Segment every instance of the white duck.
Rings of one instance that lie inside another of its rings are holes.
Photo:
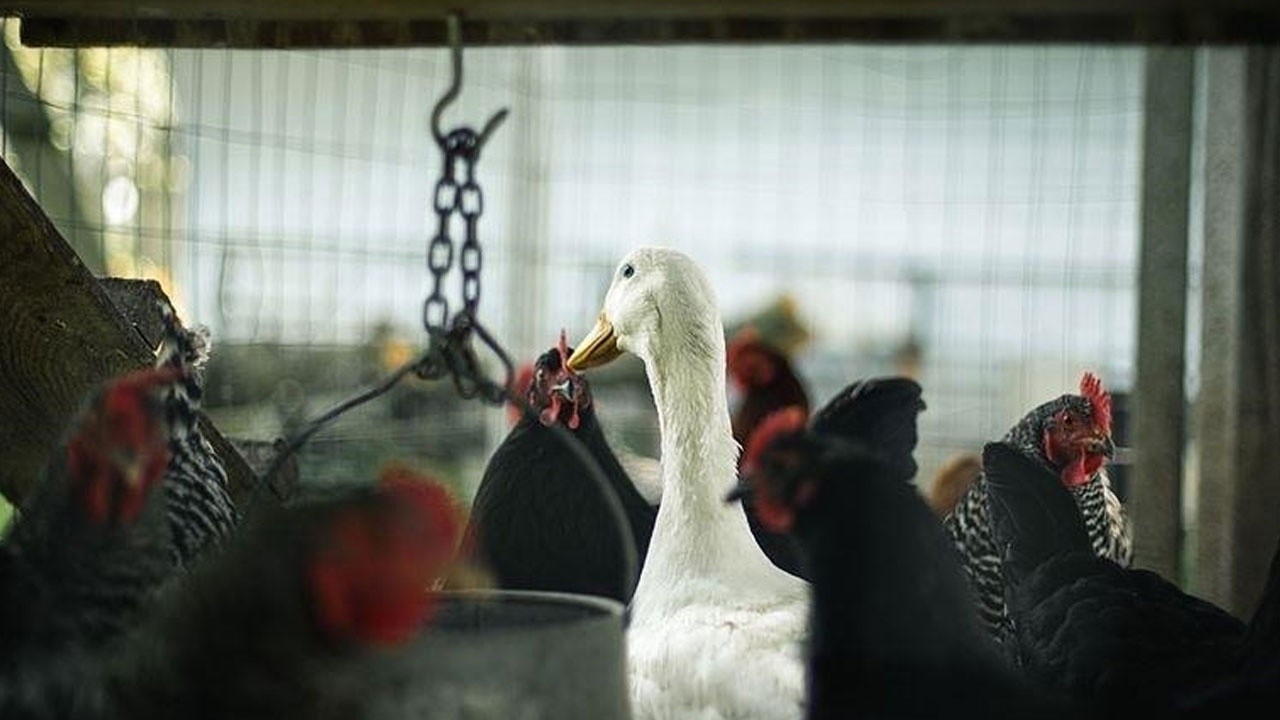
[[[808,610],[808,585],[776,568],[759,549],[740,507],[724,504],[723,495],[735,484],[738,447],[732,435],[725,388],[725,350],[723,329],[712,287],[702,270],[687,256],[669,249],[639,248],[619,265],[596,326],[567,362],[576,371],[609,362],[625,350],[643,359],[660,420],[663,489],[649,551],[632,603],[628,640],[633,708],[636,718],[793,719],[803,716],[804,674],[800,651]]]

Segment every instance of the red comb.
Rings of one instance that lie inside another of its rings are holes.
[[[111,520],[127,523],[135,520],[143,508],[149,492],[162,478],[169,459],[167,440],[157,407],[148,405],[150,394],[157,389],[178,379],[184,374],[179,368],[170,366],[135,371],[111,380],[86,413],[76,433],[67,446],[68,469],[90,519],[99,525]],[[144,463],[137,477],[128,477],[114,456],[122,449],[136,456]]]
[[[1090,372],[1086,372],[1083,376],[1080,383],[1080,393],[1090,402],[1095,423],[1103,429],[1109,435],[1111,431],[1111,410],[1112,406],[1110,394],[1104,390],[1100,378]]]
[[[111,381],[101,397],[100,408],[105,414],[99,422],[111,423],[117,421],[119,414],[144,410],[148,394],[162,386],[174,382],[182,376],[183,372],[177,367],[169,366],[161,368],[151,368],[135,371]]]
[[[570,355],[568,348],[565,329],[563,327],[560,332],[559,338],[557,346],[557,351],[560,357],[560,368],[574,378],[578,375],[569,368],[568,362]]]
[[[417,474],[402,465],[391,465],[382,470],[379,480],[379,488],[396,501],[410,508],[427,522],[432,535],[439,547],[432,548],[433,553],[439,551],[443,557],[451,554],[460,528],[460,506],[446,487],[431,477]]]
[[[327,544],[320,546],[307,569],[315,618],[320,628],[336,639],[383,646],[397,645],[409,640],[430,617],[437,604],[437,596],[429,589],[440,579],[452,560],[461,516],[448,489],[399,465],[385,468],[379,478],[379,490],[385,501],[374,507],[349,507],[337,514],[328,527]]]
[[[749,474],[753,469],[761,454],[780,436],[803,429],[807,421],[807,414],[803,408],[797,405],[792,405],[776,411],[764,418],[748,440],[742,467],[743,474]]]

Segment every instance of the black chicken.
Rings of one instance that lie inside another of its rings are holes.
[[[452,560],[461,523],[454,502],[443,488],[397,470],[384,473],[380,485],[270,511],[252,525],[220,556],[185,580],[179,592],[167,599],[156,620],[135,633],[122,653],[121,668],[108,674],[109,694],[122,717],[145,715],[157,707],[181,708],[183,716],[230,718],[255,717],[368,717],[371,705],[395,702],[384,682],[387,669],[377,650],[401,647],[421,632],[437,604],[429,588],[442,578]]]
[[[813,579],[808,668],[809,718],[1044,717],[1061,711],[1031,694],[1002,661],[975,613],[971,593],[948,537],[909,481],[915,473],[916,416],[923,407],[918,384],[903,377],[856,382],[816,415],[806,430],[793,414],[789,431],[770,421],[772,439],[748,458],[751,469],[748,479],[761,519],[778,531],[791,531],[803,547]]]
[[[1003,554],[1006,596],[1012,628],[1012,648],[1027,676],[1044,686],[1093,702],[1108,717],[1133,714],[1152,717],[1243,709],[1247,702],[1269,697],[1272,705],[1267,716],[1275,713],[1280,664],[1280,576],[1280,549],[1263,602],[1249,628],[1216,606],[1187,594],[1152,572],[1126,569],[1095,554],[1079,506],[1051,471],[1004,443],[988,444],[983,456],[994,536]]]
[[[1081,509],[1093,552],[1127,566],[1131,559],[1131,537],[1128,521],[1118,498],[1112,490],[1104,468],[1114,449],[1111,438],[1111,400],[1096,376],[1086,373],[1080,382],[1080,394],[1066,394],[1035,408],[1007,433],[1004,440],[1028,458],[1057,475],[1061,484],[1068,488]],[[988,513],[984,479],[980,478],[971,485],[943,522],[963,559],[964,566],[976,593],[981,616],[992,634],[1003,642],[1009,633],[1000,568],[1000,554],[993,539]]]
[[[0,717],[53,718],[370,718],[423,716],[410,680],[429,685],[431,678],[414,678],[413,655],[399,650],[419,635],[437,608],[437,596],[427,589],[441,578],[452,560],[461,523],[456,506],[442,488],[394,470],[375,488],[362,488],[265,511],[222,549],[183,577],[161,599],[155,614],[106,649],[62,653],[41,667],[24,665],[21,671],[0,676]]]
[[[657,511],[644,500],[624,471],[606,441],[597,420],[588,383],[564,366],[569,353],[562,334],[559,346],[539,356],[527,394],[528,401],[540,413],[538,417],[522,417],[490,459],[472,505],[466,542],[494,574],[501,588],[569,592],[605,596],[627,603],[648,547]],[[548,426],[560,422],[583,444],[601,468],[624,511],[628,527],[621,534],[594,478]],[[624,541],[634,543],[636,560],[635,575],[626,577]]]

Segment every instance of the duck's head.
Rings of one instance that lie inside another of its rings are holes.
[[[640,248],[627,255],[618,265],[594,328],[578,345],[566,364],[574,372],[606,364],[626,352],[634,354],[649,364],[662,352],[690,352],[710,355],[717,345],[723,354],[723,337],[713,289],[706,275],[691,258],[679,252],[664,248]]]

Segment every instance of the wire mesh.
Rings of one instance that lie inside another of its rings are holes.
[[[480,122],[501,105],[513,111],[479,161],[487,208],[481,231],[487,274],[480,313],[521,360],[552,345],[561,327],[578,337],[590,326],[616,261],[635,245],[664,244],[687,251],[709,269],[726,322],[735,325],[789,296],[810,339],[795,351],[798,368],[818,404],[855,377],[907,371],[922,381],[930,409],[921,417],[920,478],[928,478],[948,457],[999,436],[1030,406],[1075,387],[1082,370],[1096,370],[1114,390],[1128,387],[1133,367],[1142,50],[1116,47],[693,46],[670,48],[536,48],[468,50],[465,87],[445,123]],[[428,195],[440,162],[428,133],[427,114],[448,78],[447,51],[33,50],[17,47],[10,28],[3,94],[4,150],[53,219],[97,272],[160,278],[187,318],[210,325],[216,341],[207,403],[218,424],[232,434],[272,438],[406,358],[425,341],[417,318],[427,286]],[[391,456],[411,456],[472,487],[504,428],[501,414],[456,401],[445,388],[409,383],[386,402],[362,409],[321,434],[303,457],[304,480],[364,479]],[[656,421],[634,364],[596,390],[604,425],[637,451],[656,453]]]

